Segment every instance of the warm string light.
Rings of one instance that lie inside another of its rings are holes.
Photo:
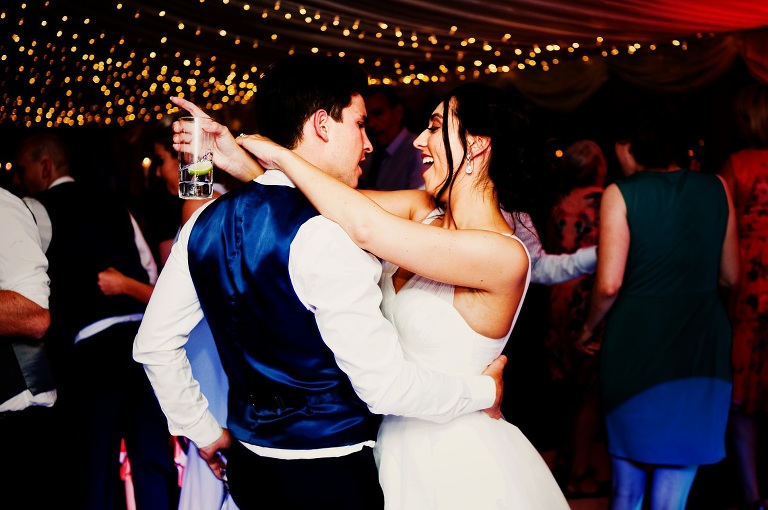
[[[225,105],[247,104],[255,92],[258,69],[247,50],[288,54],[312,52],[348,58],[363,65],[370,62],[372,83],[413,85],[480,78],[487,75],[531,70],[547,72],[568,58],[589,62],[591,56],[611,57],[622,53],[621,46],[607,44],[601,36],[583,47],[579,42],[523,45],[516,44],[512,33],[500,34],[496,40],[463,34],[459,24],[426,33],[399,20],[347,18],[337,13],[306,9],[301,4],[279,0],[260,8],[258,1],[218,0],[205,6],[239,10],[243,22],[256,37],[244,35],[232,27],[216,27],[166,9],[150,12],[127,1],[117,2],[111,8],[129,23],[150,23],[167,27],[164,32],[151,34],[151,38],[127,42],[123,36],[108,35],[108,26],[100,30],[94,20],[67,15],[54,19],[45,11],[49,4],[35,12],[22,3],[17,17],[10,16],[7,9],[0,12],[0,29],[10,34],[14,45],[0,46],[0,65],[5,65],[0,123],[47,126],[122,123],[155,120],[175,108],[166,98],[170,95],[193,97],[209,110],[221,110]],[[281,35],[298,29],[335,34],[339,38],[335,47],[283,45]],[[217,38],[222,42],[201,52],[185,39]],[[634,44],[623,45],[629,55],[642,51],[656,51],[660,44]],[[103,104],[82,105],[85,95],[104,97]],[[688,42],[674,39],[670,44],[680,50],[687,50]],[[31,23],[37,23],[37,37],[25,30]],[[14,76],[17,87],[10,86]],[[366,53],[377,55],[368,59]],[[376,53],[375,48],[387,48]]]

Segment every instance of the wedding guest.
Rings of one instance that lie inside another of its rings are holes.
[[[597,358],[583,353],[577,348],[576,341],[586,318],[589,299],[595,276],[588,274],[554,285],[550,289],[548,324],[545,340],[551,380],[563,387],[570,406],[566,414],[565,434],[558,453],[558,461],[565,466],[565,479],[562,484],[568,498],[596,496],[601,489],[596,477],[596,471],[590,463],[590,457],[596,442],[600,419]],[[607,164],[600,145],[591,140],[579,140],[568,146],[564,152],[558,174],[563,195],[555,205],[549,217],[549,252],[559,254],[573,253],[577,250],[597,246],[600,204],[607,170]]]
[[[733,193],[739,235],[740,273],[738,284],[732,291],[729,304],[729,314],[733,327],[733,348],[734,384],[730,421],[730,433],[743,503],[749,510],[763,510],[768,507],[768,500],[761,498],[758,465],[758,418],[764,419],[768,410],[768,260],[765,255],[768,251],[768,85],[752,84],[740,90],[734,105],[738,127],[748,146],[731,155],[720,172]]]
[[[364,93],[365,104],[367,112],[367,123],[366,130],[373,146],[373,152],[361,162],[362,174],[357,188],[364,189],[389,190],[424,189],[424,180],[422,176],[428,165],[423,164],[421,151],[416,148],[413,143],[417,136],[404,125],[405,110],[403,102],[394,86],[375,85],[369,87]]]
[[[507,223],[528,249],[531,261],[531,283],[536,285],[531,285],[517,321],[503,352],[509,360],[504,372],[505,387],[534,387],[537,391],[508,392],[502,402],[502,412],[507,420],[519,427],[522,431],[540,451],[553,450],[556,437],[553,429],[557,428],[553,415],[558,407],[552,404],[557,394],[556,385],[552,383],[547,365],[547,353],[543,338],[546,319],[545,311],[548,306],[548,288],[542,286],[565,282],[578,277],[594,273],[597,261],[596,246],[580,248],[573,253],[556,254],[547,252],[529,214],[502,212]]]
[[[63,489],[57,471],[41,469],[42,459],[52,455],[50,442],[44,440],[58,422],[55,405],[57,393],[44,344],[42,340],[50,325],[48,303],[50,292],[47,272],[48,262],[41,248],[40,236],[32,214],[21,200],[6,190],[0,188],[0,305],[0,437],[4,437],[4,453],[13,463],[13,469],[6,469],[0,480],[3,504],[9,508],[24,508],[32,510],[43,510],[55,507]],[[45,485],[46,490],[40,490],[41,484]]]
[[[206,319],[203,317],[190,333],[186,348],[192,371],[202,390],[209,400],[209,408],[221,426],[225,426],[227,415],[226,407],[228,384],[215,343]],[[197,508],[209,508],[238,510],[228,491],[226,483],[216,477],[199,454],[196,445],[185,438],[178,439],[187,442],[178,510],[193,510]],[[153,136],[155,155],[158,159],[157,175],[163,182],[169,193],[177,193],[179,179],[177,151],[173,147],[172,122],[187,113],[181,112],[161,119]],[[148,304],[154,287],[126,276],[112,268],[99,274],[99,286],[106,295],[127,294]],[[227,190],[220,184],[215,182],[213,198],[186,200],[177,198],[182,204],[181,224],[177,226],[177,232],[171,241],[175,242],[183,223],[199,208],[222,195]],[[168,245],[168,255],[172,245]]]
[[[699,465],[717,463],[725,457],[725,433],[732,386],[731,351],[731,329],[717,286],[732,287],[738,279],[737,227],[730,194],[723,180],[716,176],[687,170],[678,164],[685,152],[684,127],[672,108],[652,104],[639,113],[637,120],[627,113],[628,126],[617,129],[616,153],[626,178],[606,187],[601,203],[597,271],[588,314],[579,341],[585,353],[600,353],[600,386],[606,422],[613,485],[611,510],[641,509],[648,486],[650,508],[684,508]],[[606,319],[603,341],[592,341],[602,318]]]
[[[183,208],[192,206],[196,201],[189,202],[179,198],[178,189],[179,172],[178,165],[178,153],[173,149],[171,135],[171,124],[186,113],[178,112],[163,117],[156,125],[151,134],[151,138],[154,156],[152,162],[154,169],[154,174],[159,188],[156,192],[153,206],[157,209],[156,213],[147,220],[148,228],[154,233],[155,241],[157,245],[158,263],[160,270],[164,266],[178,233],[179,225],[185,221]],[[194,210],[187,210],[187,218]]]
[[[57,386],[60,407],[65,427],[58,432],[67,440],[59,442],[60,456],[67,459],[69,468],[61,476],[70,476],[69,498],[76,508],[106,510],[114,507],[121,439],[125,439],[131,461],[136,500],[139,508],[165,510],[176,507],[177,494],[176,471],[165,421],[145,374],[131,358],[131,346],[144,311],[144,304],[127,296],[104,296],[97,283],[97,274],[110,266],[144,283],[151,281],[148,270],[142,263],[134,222],[128,210],[107,191],[90,189],[71,177],[69,149],[61,138],[50,132],[25,138],[17,152],[18,177],[25,190],[43,205],[47,218],[39,223],[51,224],[51,238],[46,254],[49,264],[51,325],[46,337]]]
[[[537,230],[529,214],[522,212],[515,214],[505,211],[501,211],[507,223],[526,246],[531,256],[531,283],[546,285],[552,285],[568,281],[581,276],[594,273],[597,262],[596,245],[586,245],[577,249],[572,253],[555,253],[545,250]]]

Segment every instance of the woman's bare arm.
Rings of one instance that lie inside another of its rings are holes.
[[[719,280],[719,284],[724,287],[729,288],[735,286],[738,281],[739,275],[739,262],[738,229],[736,222],[734,206],[732,198],[732,188],[728,185],[728,180],[721,176],[719,176],[724,186],[728,202],[729,213],[727,226],[721,253]]]
[[[416,221],[422,221],[435,207],[434,202],[429,194],[423,190],[408,190],[388,191],[366,190],[358,190],[382,207],[386,211],[399,217]]]
[[[590,342],[594,330],[603,319],[615,302],[623,281],[629,248],[630,237],[626,214],[626,204],[618,187],[614,183],[606,188],[601,201],[599,237],[596,277],[591,296],[588,315],[577,343],[577,347],[588,354],[594,354],[601,346],[595,342]]]
[[[358,246],[403,268],[434,280],[474,289],[507,293],[521,289],[528,269],[528,259],[521,244],[515,240],[497,233],[483,230],[454,230],[426,225],[391,214],[371,199],[310,164],[294,152],[279,146],[261,136],[252,135],[238,140],[246,149],[257,157],[263,166],[283,170],[322,214],[340,225]]]

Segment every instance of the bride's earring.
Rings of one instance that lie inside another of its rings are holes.
[[[471,174],[473,171],[471,160],[471,155],[468,155],[467,158],[467,165],[465,169],[465,173],[467,174]]]

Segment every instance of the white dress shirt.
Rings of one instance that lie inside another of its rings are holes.
[[[546,253],[542,245],[535,227],[528,213],[517,213],[511,214],[503,210],[502,212],[506,220],[517,236],[527,247],[531,257],[531,283],[550,285],[567,281],[585,274],[591,274],[595,271],[597,259],[596,246],[582,248],[571,254],[552,254]]]
[[[47,273],[48,262],[42,250],[40,235],[32,215],[21,200],[4,189],[0,188],[0,262],[0,289],[15,292],[32,301],[44,309],[49,309],[50,283]],[[0,412],[21,410],[31,405],[51,406],[55,402],[57,394],[54,390],[33,395],[28,389],[23,392],[0,404]]]
[[[47,273],[48,262],[41,248],[41,239],[33,216],[21,200],[4,189],[0,188],[0,248],[0,289],[14,291],[48,310],[49,305],[48,300],[50,295],[49,280]]]
[[[394,328],[380,312],[381,294],[378,284],[382,266],[375,257],[357,247],[337,224],[319,215],[302,225],[290,247],[289,273],[297,296],[315,316],[323,340],[333,352],[340,368],[348,375],[356,392],[373,413],[413,416],[433,421],[447,421],[458,415],[490,407],[495,399],[495,384],[489,376],[455,377],[422,369],[405,360]],[[209,445],[221,435],[221,428],[207,408],[207,402],[193,377],[184,347],[189,333],[203,315],[190,275],[187,256],[189,236],[194,223],[207,204],[196,212],[184,226],[159,277],[134,344],[134,359],[143,364],[169,422],[170,433],[188,437],[201,447]],[[369,442],[347,447],[312,450],[278,450],[244,444],[261,455],[279,458],[313,458],[344,455],[373,443]],[[293,185],[283,172],[270,170],[256,180],[263,185]]]

